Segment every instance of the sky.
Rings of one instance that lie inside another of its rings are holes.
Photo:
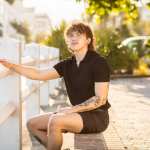
[[[74,0],[24,0],[23,3],[25,7],[35,7],[36,9],[36,13],[45,13],[49,16],[53,26],[58,25],[63,19],[67,21],[71,21],[73,20],[80,19],[81,13],[84,12],[85,8],[84,3],[82,2],[78,3]]]

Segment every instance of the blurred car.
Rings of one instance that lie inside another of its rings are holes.
[[[120,47],[124,46],[125,47],[129,49],[138,53],[139,59],[142,59],[149,67],[150,69],[150,36],[136,36],[134,37],[130,37],[122,41]]]
[[[136,37],[131,37],[127,38],[121,42],[121,45],[120,43],[119,47],[123,47],[127,49],[126,50],[132,53],[133,55],[134,53],[133,57],[136,57],[138,61],[138,67],[134,68],[133,70],[133,74],[138,75],[150,75],[150,36],[134,36]]]

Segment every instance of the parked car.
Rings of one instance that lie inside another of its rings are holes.
[[[134,37],[130,37],[122,41],[120,47],[122,47],[122,46],[126,48],[131,52],[135,54],[136,57],[137,55],[139,66],[137,73],[138,72],[137,74],[150,74],[150,36],[136,36]]]
[[[145,63],[149,65],[150,68],[150,36],[136,36],[134,37],[130,37],[122,41],[121,45],[119,46],[123,46],[131,50],[136,52],[138,54],[139,58],[143,60]]]

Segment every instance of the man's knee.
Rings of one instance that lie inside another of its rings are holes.
[[[48,124],[48,127],[50,131],[54,131],[62,129],[63,125],[63,121],[59,116],[55,115],[51,117]]]
[[[30,119],[28,120],[26,125],[28,130],[31,131],[32,131],[36,129],[37,129],[37,127],[36,123],[34,119]]]

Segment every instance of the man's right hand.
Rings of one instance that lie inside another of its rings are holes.
[[[1,64],[5,67],[9,69],[11,69],[13,65],[13,63],[10,63],[8,60],[4,59],[0,59],[0,64]]]

